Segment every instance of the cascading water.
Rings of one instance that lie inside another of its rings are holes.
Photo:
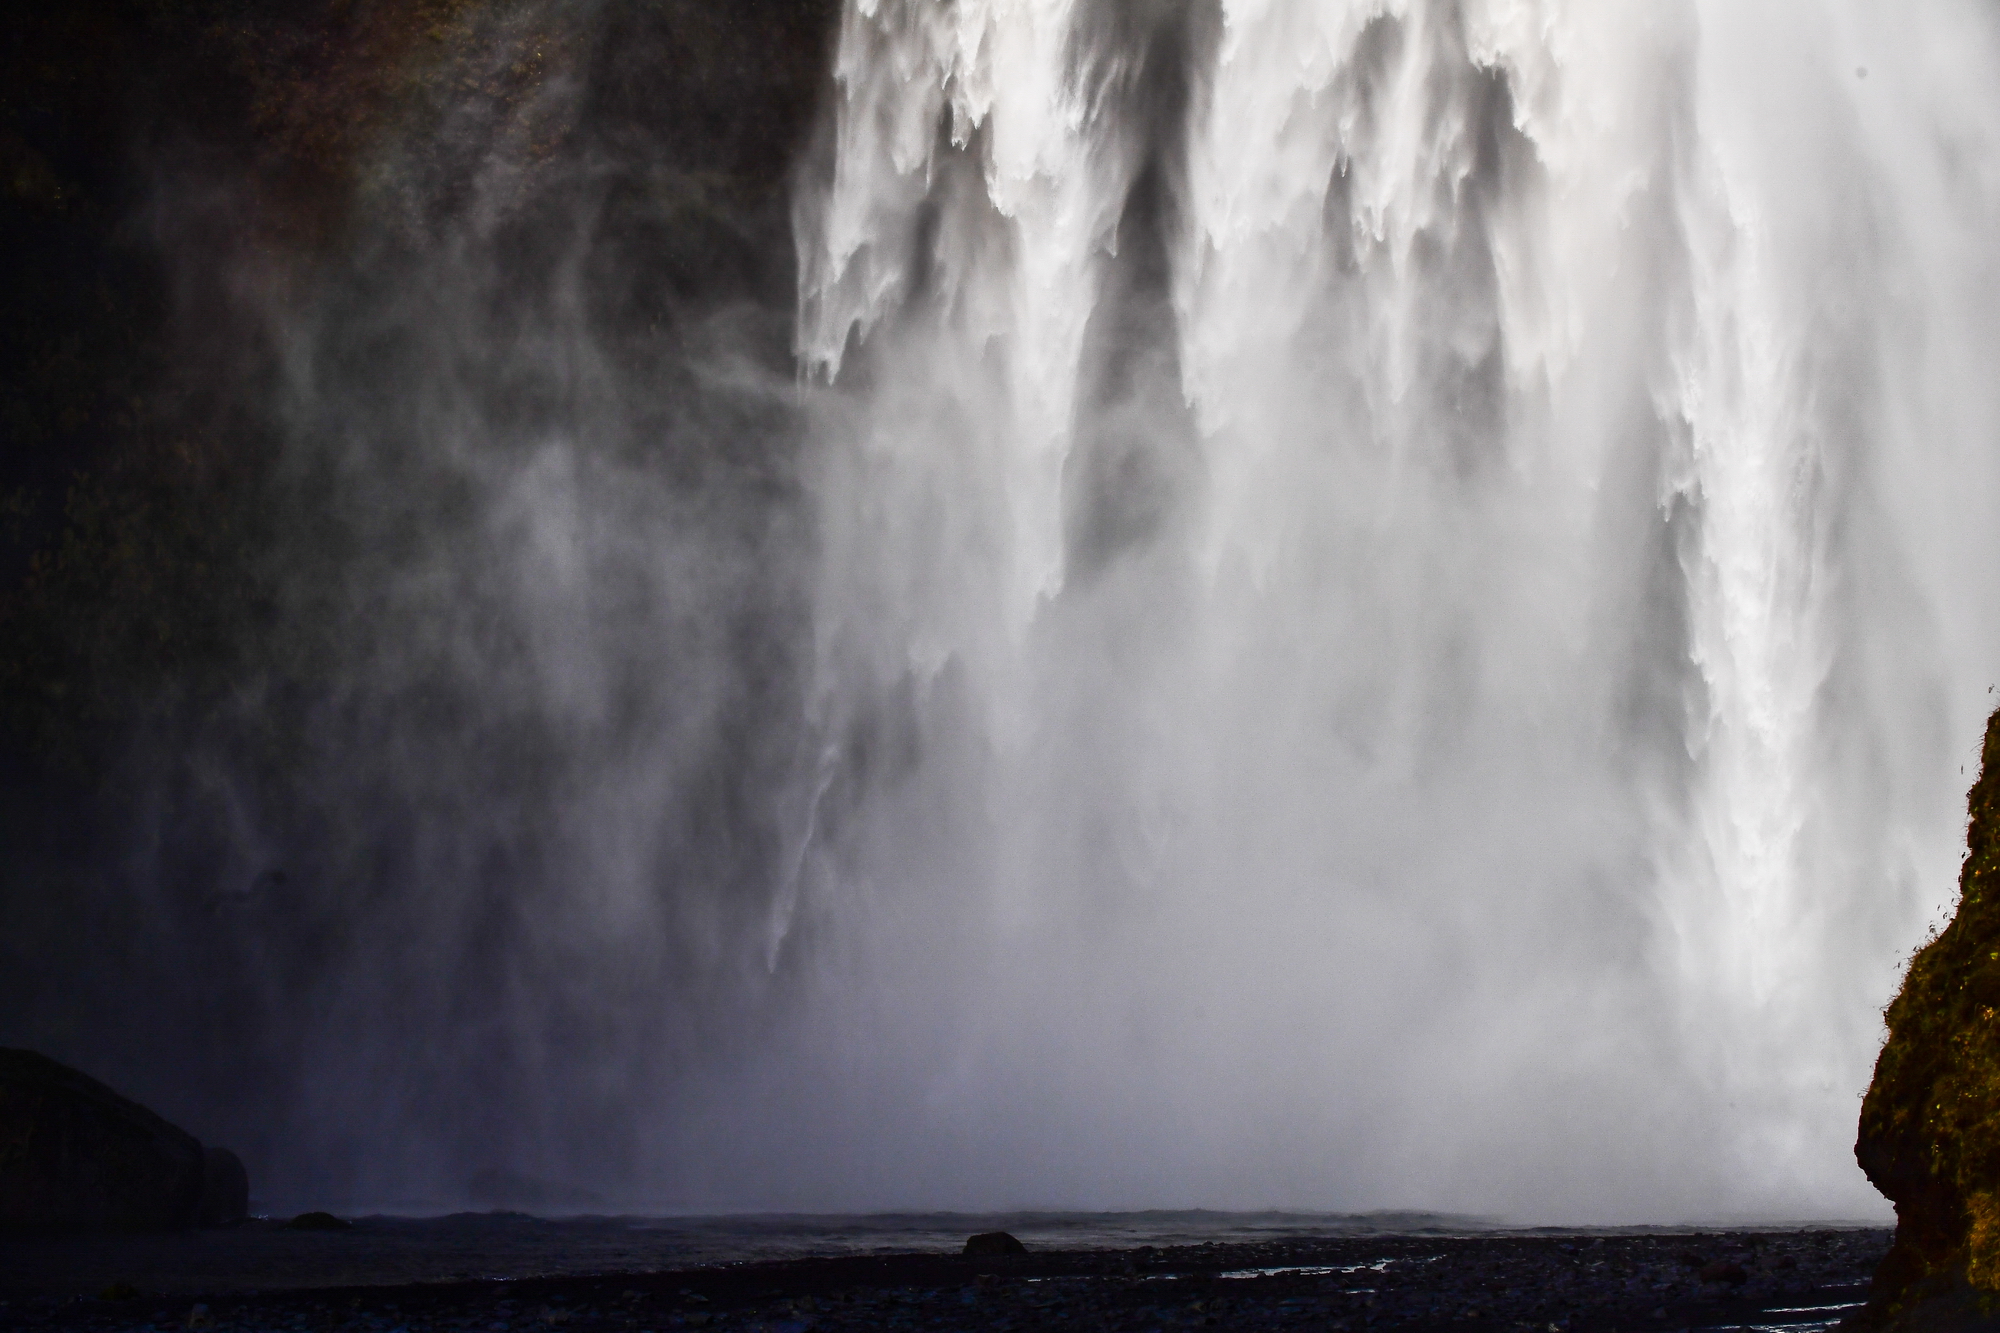
[[[1897,963],[1950,889],[1959,773],[2000,653],[2000,616],[1983,590],[2000,498],[2000,246],[2000,41],[1978,4],[1565,3],[1560,0],[852,0],[840,39],[835,147],[800,202],[802,360],[818,382],[812,736],[788,805],[792,841],[765,962],[797,980],[804,1019],[687,1103],[677,1176],[690,1191],[802,1204],[1441,1206],[1579,1221],[1743,1212],[1858,1213],[1878,1207],[1846,1151]]]
[[[1848,1150],[1897,966],[1950,898],[1969,759],[2000,663],[2000,375],[2000,16],[1986,0],[1123,0],[848,0],[822,146],[797,177],[797,325],[770,129],[805,117],[814,7],[771,0],[722,25],[688,2],[470,5],[457,64],[410,82],[427,100],[367,157],[350,223],[280,261],[238,225],[259,195],[168,176],[151,213],[181,283],[227,310],[182,369],[269,426],[274,459],[226,696],[135,742],[125,834],[6,901],[0,1043],[50,1049],[243,1152],[271,1196],[335,1208],[586,1205],[620,1210],[1179,1207],[1436,1208],[1568,1223],[1884,1213]],[[794,100],[736,118],[742,87]]]

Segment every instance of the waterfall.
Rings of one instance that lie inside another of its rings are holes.
[[[778,1179],[804,1153],[827,1202],[1440,1206],[1575,1220],[1879,1212],[1847,1151],[1897,967],[1951,891],[1964,757],[2000,659],[2000,606],[1983,594],[2000,494],[1999,33],[1970,0],[1901,9],[1797,0],[850,0],[840,39],[831,147],[801,188],[799,349],[816,408],[812,727],[788,806],[794,839],[765,959],[808,996],[785,1052],[714,1093],[746,1143],[792,1143],[764,1163],[723,1152],[715,1177]]]

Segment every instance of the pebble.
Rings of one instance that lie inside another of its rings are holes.
[[[900,1333],[922,1329],[1015,1333],[1052,1328],[1148,1333],[1197,1328],[1307,1328],[1352,1333],[1458,1329],[1468,1333],[1591,1333],[1595,1330],[1670,1333],[1751,1323],[1760,1309],[1859,1302],[1890,1238],[1885,1229],[1562,1237],[1496,1234],[1461,1237],[1348,1237],[1108,1251],[1045,1251],[989,1259],[883,1256],[860,1282],[854,1262],[812,1260],[728,1265],[671,1273],[383,1288],[370,1292],[210,1295],[200,1303],[163,1308],[141,1295],[121,1300],[39,1299],[0,1305],[0,1327],[79,1333],[514,1333],[669,1333],[686,1328],[726,1333]]]

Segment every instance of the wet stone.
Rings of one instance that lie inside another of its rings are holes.
[[[357,1292],[221,1293],[203,1297],[215,1330],[289,1330],[293,1333],[528,1333],[560,1326],[562,1333],[665,1333],[677,1329],[803,1331],[955,1329],[1026,1333],[1031,1330],[1316,1329],[1347,1333],[1692,1333],[1769,1326],[1815,1333],[1860,1299],[1889,1238],[1881,1231],[1759,1233],[1757,1246],[1729,1236],[1609,1236],[1599,1242],[1535,1235],[1304,1238],[1271,1243],[1162,1246],[1148,1250],[1034,1251],[1024,1255],[905,1254],[733,1264],[663,1273],[410,1285]],[[194,1327],[189,1300],[171,1305],[67,1299],[35,1302],[32,1317],[1,1308],[0,1326],[101,1331]],[[1741,1288],[1702,1279],[1684,1260],[1691,1252],[1752,1274]],[[1833,1316],[1767,1313],[1800,1307],[1834,1307]],[[312,1248],[333,1263],[351,1246]]]

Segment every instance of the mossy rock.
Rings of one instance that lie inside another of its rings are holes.
[[[1910,1333],[1933,1328],[2000,1328],[2000,710],[1988,721],[1979,776],[1969,795],[1968,853],[1962,870],[1960,903],[1950,924],[1914,956],[1901,990],[1886,1012],[1889,1034],[1862,1108],[1856,1158],[1870,1179],[1897,1207],[1896,1239],[1875,1280],[1869,1323]]]

